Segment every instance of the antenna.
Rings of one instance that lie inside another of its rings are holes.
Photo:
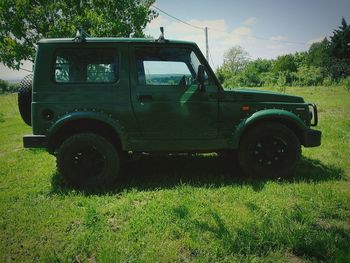
[[[160,27],[160,29],[161,33],[159,37],[156,41],[159,42],[166,42],[164,35],[164,27]]]
[[[85,42],[87,37],[89,37],[91,36],[80,27],[78,28],[77,29],[77,30],[75,38],[74,37],[73,41],[78,42]]]

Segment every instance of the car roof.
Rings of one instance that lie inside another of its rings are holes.
[[[86,38],[84,42],[85,43],[138,43],[160,43],[181,44],[185,44],[196,45],[196,43],[194,42],[178,40],[171,40],[165,39],[167,40],[158,42],[157,39],[145,38],[126,38],[106,37],[102,37],[100,38]],[[61,43],[72,43],[74,40],[74,38],[49,38],[47,39],[42,39],[38,42],[39,44],[44,43],[56,43],[54,44]]]

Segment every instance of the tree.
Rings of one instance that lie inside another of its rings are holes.
[[[288,54],[288,55],[279,56],[276,61],[273,67],[273,71],[277,73],[280,72],[296,72],[297,70],[297,66],[293,55],[292,54]]]
[[[293,81],[293,73],[297,71],[297,64],[293,55],[291,54],[286,54],[288,55],[278,56],[276,60],[273,67],[273,71],[277,76],[278,74],[278,79],[277,84],[280,85],[287,85],[292,83]]]
[[[0,93],[11,92],[18,92],[19,87],[19,83],[9,83],[8,81],[1,79],[0,80]]]
[[[294,83],[293,84],[301,86],[303,86],[318,85],[322,83],[323,80],[323,76],[319,67],[302,65],[304,66],[299,67],[296,73],[294,73],[295,79]]]
[[[7,67],[14,69],[19,69],[22,60],[34,60],[36,43],[40,38],[69,37],[74,37],[77,27],[81,27],[94,37],[110,37],[114,36],[127,37],[131,35],[137,37],[143,36],[143,30],[147,23],[158,15],[155,11],[149,8],[156,0],[58,0],[54,1],[46,0],[9,0],[5,1],[0,1],[0,62],[4,63]]]
[[[5,93],[7,90],[9,85],[7,81],[0,79],[0,91],[1,93]]]
[[[229,87],[240,86],[244,84],[244,76],[241,74],[249,62],[249,55],[242,47],[238,46],[232,47],[224,53],[224,60],[223,65],[217,68],[216,74],[221,84],[225,87]]]
[[[333,31],[333,36],[330,37],[331,41],[330,42],[330,49],[331,59],[329,69],[330,74],[332,78],[338,80],[345,77],[350,76],[350,25],[348,25],[346,21],[343,17],[341,26],[337,29]]]
[[[324,68],[328,67],[330,60],[330,43],[326,37],[320,42],[317,42],[312,44],[309,49],[308,53],[307,60],[308,65],[313,66]]]
[[[345,19],[346,18],[342,18],[342,22],[341,26],[338,27],[340,28],[333,31],[333,36],[330,37],[331,41],[330,42],[330,51],[333,57],[340,59],[350,59],[350,25],[348,25]]]
[[[243,74],[245,82],[245,86],[257,87],[263,85],[263,73],[269,72],[271,70],[272,66],[272,62],[271,60],[261,59],[259,57],[259,59],[249,62],[243,72]]]
[[[234,74],[236,74],[244,69],[250,59],[249,53],[244,50],[241,46],[236,46],[232,47],[224,53],[224,60],[223,67],[227,70],[228,70]]]

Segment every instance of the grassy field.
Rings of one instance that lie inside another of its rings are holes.
[[[31,133],[30,128],[23,123],[19,115],[14,94],[0,95],[0,262],[70,262],[177,262],[321,262],[350,262],[350,93],[341,88],[287,88],[287,93],[298,94],[318,104],[320,116],[319,129],[323,130],[323,142],[321,147],[303,150],[303,158],[294,177],[287,180],[249,180],[242,175],[235,162],[221,159],[214,155],[172,156],[148,156],[126,163],[119,184],[108,190],[91,193],[70,189],[55,171],[55,159],[44,151],[22,149],[22,135]]]

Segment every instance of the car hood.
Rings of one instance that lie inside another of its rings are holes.
[[[261,102],[275,102],[296,103],[304,103],[304,99],[303,98],[298,96],[288,95],[280,93],[268,91],[264,91],[249,89],[235,89],[233,90],[224,90],[223,94],[224,96],[224,100],[227,101],[238,101]]]

